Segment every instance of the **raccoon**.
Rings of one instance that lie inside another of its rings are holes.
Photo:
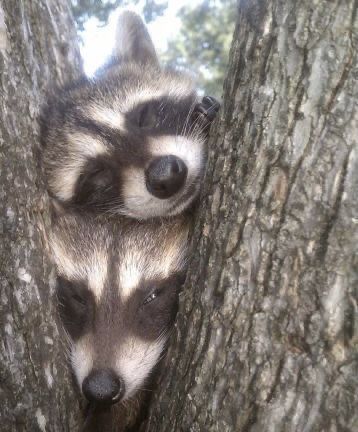
[[[57,217],[50,235],[50,244],[57,271],[57,294],[60,317],[70,343],[70,358],[73,371],[80,390],[91,404],[106,406],[131,399],[145,385],[163,354],[176,315],[179,291],[185,276],[189,219],[183,216],[164,220],[159,219],[143,222],[123,217],[108,218],[68,212]]]
[[[139,220],[177,215],[191,206],[199,192],[205,160],[205,145],[209,128],[219,107],[215,99],[207,97],[200,101],[191,78],[185,73],[160,67],[153,43],[142,20],[133,12],[125,12],[119,17],[113,58],[92,78],[85,78],[61,91],[45,105],[41,118],[43,160],[49,193],[66,207],[92,211],[125,215]]]

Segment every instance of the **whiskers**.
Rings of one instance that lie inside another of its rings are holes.
[[[190,138],[194,138],[193,133],[194,131],[199,132],[204,130],[204,125],[202,124],[200,127],[200,123],[203,123],[203,119],[202,118],[199,114],[193,119],[194,114],[196,106],[197,106],[197,102],[198,101],[194,100],[191,105],[181,130],[177,130],[177,135],[181,135]],[[190,121],[193,120],[192,122]]]

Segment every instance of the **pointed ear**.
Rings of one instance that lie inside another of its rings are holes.
[[[113,55],[123,61],[145,64],[159,65],[159,63],[155,49],[146,27],[141,18],[133,12],[129,11],[125,11],[120,14],[117,24],[115,45]]]

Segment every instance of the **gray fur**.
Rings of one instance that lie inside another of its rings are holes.
[[[208,124],[195,110],[199,102],[192,79],[185,73],[159,67],[153,44],[141,19],[131,12],[126,12],[119,19],[116,46],[113,59],[92,79],[85,78],[56,94],[44,108],[41,121],[43,149],[43,160],[49,193],[65,206],[99,212],[122,214],[138,219],[145,219],[179,214],[191,206],[199,192],[205,160],[205,144]],[[147,191],[145,172],[153,159],[171,154],[182,159],[189,169],[183,188],[167,199],[159,199]]]
[[[119,60],[130,62],[142,63],[143,64],[150,63],[155,66],[159,67],[159,63],[155,48],[145,25],[138,15],[130,11],[124,11],[119,17],[117,25],[113,56]]]
[[[112,219],[69,213],[56,217],[50,239],[52,252],[59,277],[57,290],[61,317],[69,338],[72,365],[79,387],[93,369],[112,369],[125,383],[124,399],[131,397],[143,386],[161,357],[175,317],[179,289],[186,266],[188,220],[182,217],[168,220],[164,223],[159,220],[143,223],[125,218],[117,217]]]

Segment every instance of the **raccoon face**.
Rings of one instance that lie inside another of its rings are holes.
[[[138,219],[177,215],[190,206],[199,193],[205,159],[205,144],[209,126],[213,118],[202,110],[203,102],[199,102],[192,80],[186,74],[160,68],[153,44],[143,23],[135,14],[128,12],[119,17],[117,43],[112,62],[102,69],[94,79],[85,79],[61,93],[53,103],[49,103],[42,114],[42,139],[44,146],[44,164],[50,193],[63,203],[72,206],[112,213],[122,214]],[[214,102],[209,111],[215,114],[219,106]]]
[[[66,215],[60,218],[51,235],[51,246],[58,273],[57,293],[60,316],[71,343],[71,362],[78,384],[84,395],[91,403],[110,404],[130,398],[143,386],[161,357],[176,315],[179,290],[183,281],[188,227],[184,220],[171,220],[164,224],[147,222],[145,226],[138,222],[126,219],[118,222],[101,222],[98,217]]]

